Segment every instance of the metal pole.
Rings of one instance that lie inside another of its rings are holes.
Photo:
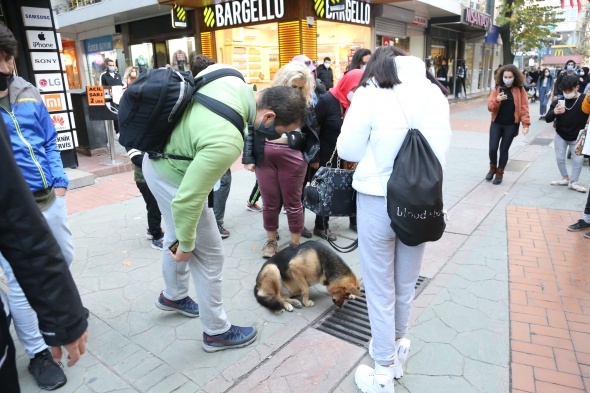
[[[105,161],[100,163],[100,165],[104,165],[109,166],[115,165],[124,164],[124,162],[116,159],[115,142],[116,144],[115,137],[115,133],[113,120],[105,120],[105,127],[107,135],[107,140],[109,147],[110,161]]]

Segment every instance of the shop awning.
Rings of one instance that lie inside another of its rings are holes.
[[[583,55],[568,55],[564,56],[546,56],[542,59],[541,64],[544,65],[549,65],[564,66],[569,60],[573,60],[577,64],[583,63]]]
[[[176,4],[183,7],[188,8],[199,8],[208,6],[214,3],[223,3],[228,2],[233,0],[220,0],[216,1],[206,0],[158,0],[159,5],[166,5],[173,6]],[[372,4],[387,4],[393,2],[390,0],[363,0],[366,2]]]

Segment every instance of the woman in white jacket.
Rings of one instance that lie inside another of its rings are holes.
[[[393,379],[403,376],[402,361],[406,359],[410,343],[404,336],[407,332],[410,311],[415,292],[414,287],[420,272],[425,246],[408,247],[399,241],[391,228],[386,206],[386,189],[395,159],[409,129],[414,128],[419,129],[427,140],[443,167],[451,140],[449,109],[445,88],[426,72],[424,62],[416,57],[408,56],[397,47],[380,47],[369,62],[359,86],[356,91],[336,146],[340,157],[348,161],[359,162],[353,180],[353,187],[358,191],[357,206],[359,253],[362,275],[365,288],[373,340],[369,347],[369,352],[375,362],[375,369],[362,365],[356,369],[355,382],[363,392],[394,392]]]

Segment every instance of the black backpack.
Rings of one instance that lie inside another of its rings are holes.
[[[201,87],[217,79],[228,76],[236,77],[245,80],[239,71],[229,68],[218,69],[197,78],[193,78],[190,72],[178,71],[169,68],[165,69],[146,69],[126,91],[121,98],[118,110],[120,134],[119,143],[128,150],[135,149],[148,153],[151,158],[163,157],[176,159],[191,160],[193,158],[174,155],[166,155],[162,154],[164,146],[168,140],[175,126],[193,98],[215,113],[231,122],[243,137],[244,121],[241,115],[231,107],[213,98],[198,92]]]
[[[446,225],[443,210],[443,194],[442,190],[443,178],[443,171],[439,161],[426,139],[418,129],[410,129],[407,134],[393,165],[393,169],[387,184],[387,209],[391,222],[391,226],[397,236],[406,246],[416,246],[425,242],[439,240],[443,235]]]

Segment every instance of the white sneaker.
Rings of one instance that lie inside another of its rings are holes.
[[[395,393],[395,390],[393,378],[391,371],[391,367],[384,367],[376,364],[374,369],[366,365],[361,365],[356,369],[355,376],[355,382],[358,388],[364,393]]]
[[[395,346],[397,354],[397,360],[389,367],[393,368],[393,377],[396,379],[403,377],[404,373],[403,368],[403,364],[407,360],[410,350],[411,341],[405,337],[397,340],[396,339]],[[374,360],[372,344],[373,343],[372,338],[369,343],[369,356]]]
[[[561,179],[556,181],[552,181],[551,184],[551,185],[564,186],[568,186],[570,182],[568,179],[563,179],[563,178]]]
[[[579,184],[578,182],[572,181],[571,181],[568,186],[569,189],[577,191],[582,193],[586,193],[587,191],[587,189]]]

